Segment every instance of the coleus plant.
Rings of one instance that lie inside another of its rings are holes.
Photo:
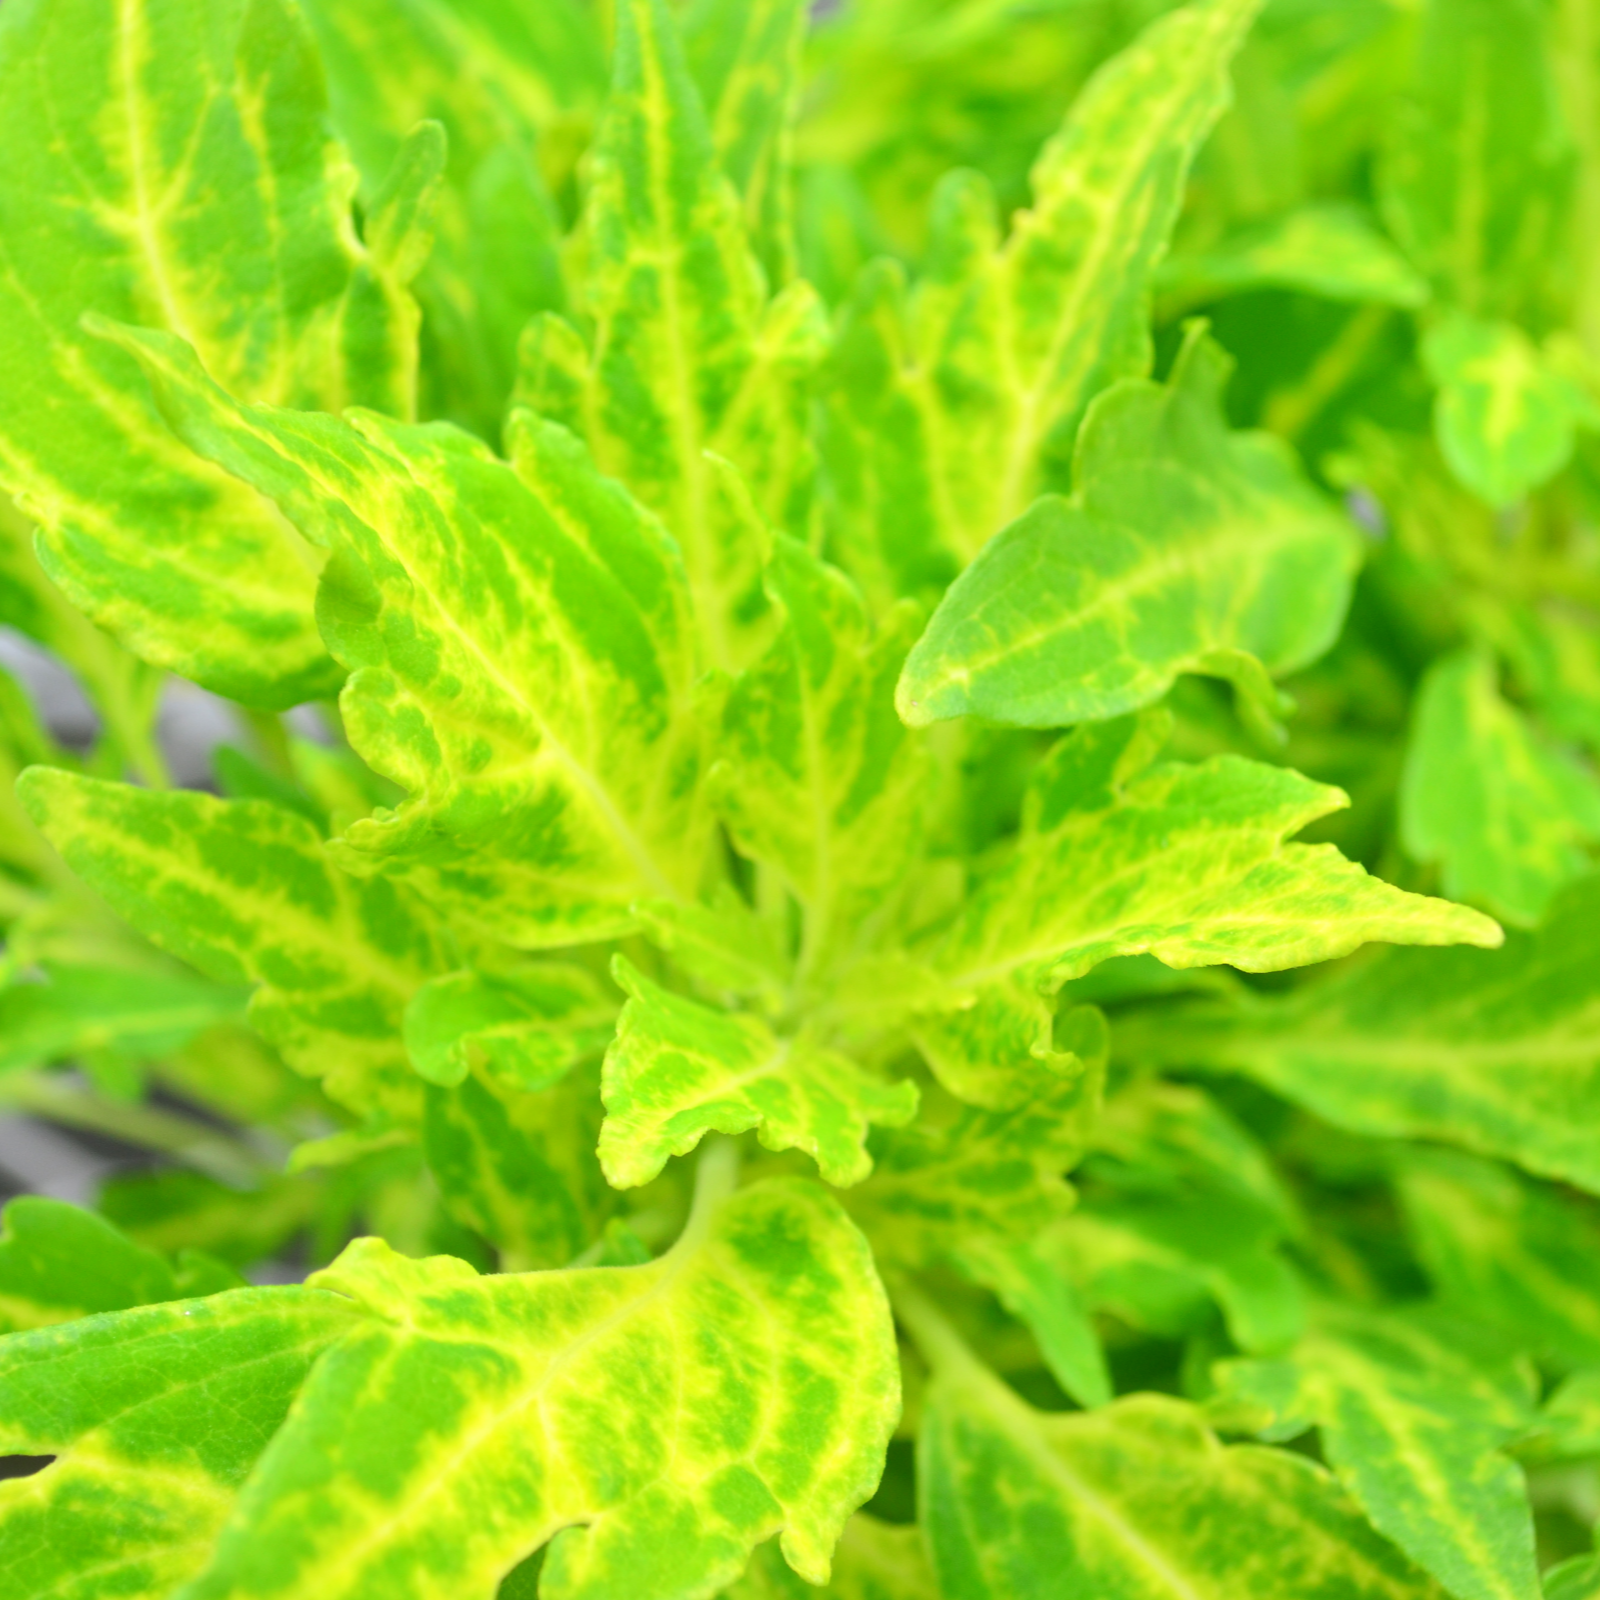
[[[840,1597],[1593,1600],[1600,1578],[1581,1526],[1600,1514],[1600,884],[1587,874],[1600,825],[1594,362],[1600,359],[1600,19],[1588,0],[1294,0],[1040,6],[861,0],[813,20],[798,0],[415,0],[8,0],[0,15],[1,617],[72,667],[101,716],[93,752],[61,748],[5,678],[0,1088],[10,1104],[162,1153],[169,1164],[111,1182],[94,1210],[15,1200],[0,1248],[0,1449],[43,1468],[0,1485],[0,1565],[7,1597]],[[234,700],[251,746],[218,754],[217,793],[172,788],[151,723],[166,674]],[[306,1282],[251,1288],[240,1272],[298,1248]]]

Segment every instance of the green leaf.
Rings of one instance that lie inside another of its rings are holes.
[[[1159,1194],[1201,1205],[1221,1201],[1238,1215],[1246,1214],[1284,1238],[1300,1233],[1303,1226],[1295,1203],[1260,1142],[1211,1095],[1196,1087],[1150,1078],[1128,1083],[1109,1099],[1093,1133],[1094,1170],[1103,1182],[1121,1192]]]
[[[546,1600],[587,1600],[626,1592],[632,1600],[675,1600],[712,1593],[738,1576],[752,1548],[781,1530],[784,1558],[808,1581],[827,1582],[830,1552],[849,1515],[874,1487],[900,1401],[890,1314],[864,1242],[822,1189],[794,1181],[762,1184],[724,1199],[707,1179],[690,1226],[669,1255],[647,1265],[480,1279],[461,1261],[407,1262],[376,1241],[362,1241],[314,1282],[353,1299],[371,1319],[320,1363],[251,1480],[206,1572],[184,1592],[185,1600],[278,1596],[346,1600],[385,1584],[396,1597],[441,1593],[488,1598],[502,1575],[549,1539],[540,1590]]]
[[[1167,245],[1192,157],[1228,101],[1227,65],[1255,17],[1256,0],[1198,0],[1161,18],[1093,77],[1032,169],[1032,200],[1002,244],[993,196],[972,174],[952,174],[936,199],[929,273],[913,308],[905,308],[894,268],[879,264],[862,279],[840,330],[828,441],[829,464],[844,486],[835,538],[869,589],[907,593],[949,578],[1044,490],[1065,488],[1077,428],[1090,401],[1106,386],[1149,369],[1148,299],[1154,270]]]
[[[327,818],[322,808],[291,779],[264,765],[235,746],[221,744],[213,751],[212,764],[218,790],[227,799],[252,799],[266,801],[301,815],[321,831],[326,828]]]
[[[718,163],[742,197],[747,236],[772,285],[781,287],[796,275],[792,185],[792,127],[799,99],[801,54],[809,8],[800,0],[695,0],[682,19],[685,52],[706,108]]]
[[[547,962],[499,972],[461,971],[427,981],[412,998],[405,1013],[404,1038],[413,1065],[424,1080],[446,1087],[461,1084],[475,1066],[508,1088],[537,1091],[559,1080],[577,1061],[601,1054],[612,1033],[617,1007],[598,980],[586,969],[566,963]]]
[[[1158,1600],[1229,1600],[1240,1595],[1297,1597],[1315,1592],[1358,1600],[1438,1600],[1440,1593],[1375,1533],[1322,1468],[1301,1456],[1255,1446],[1223,1447],[1204,1425],[1195,1407],[1158,1394],[1134,1396],[1085,1414],[1046,1414],[1027,1405],[968,1353],[920,1298],[898,1303],[934,1366],[918,1448],[919,1516],[927,1534],[941,1593],[949,1600],[1007,1600],[1019,1594],[1076,1593]]]
[[[1543,1600],[1595,1600],[1600,1594],[1600,1555],[1576,1557],[1561,1563],[1544,1574]]]
[[[353,879],[330,864],[317,831],[302,817],[260,801],[226,802],[195,792],[157,793],[34,767],[18,783],[23,804],[70,866],[154,943],[224,984],[260,984],[250,1004],[250,1020],[299,1071],[322,1079],[328,1095],[355,1111],[416,1120],[420,1089],[400,1039],[401,1018],[412,991],[444,964],[435,936],[404,894],[383,879]]]
[[[322,1291],[279,1287],[136,1309],[11,1336],[0,1343],[0,1452],[55,1456],[43,1473],[7,1486],[0,1498],[0,1564],[14,1600],[115,1595],[122,1600],[164,1600],[202,1565],[247,1475],[281,1423],[314,1361],[360,1319],[348,1301]]]
[[[969,1242],[1026,1242],[1070,1210],[1074,1197],[1061,1175],[1080,1159],[1099,1109],[1104,1073],[1103,1023],[1098,1054],[1053,1056],[1039,1066],[1032,1096],[1004,1110],[939,1107],[936,1102],[913,1127],[876,1136],[873,1143],[874,1166],[870,1179],[846,1195],[846,1205],[868,1231],[880,1255],[919,1268],[950,1260],[962,1266]],[[972,1274],[987,1282],[990,1276],[975,1253]]]
[[[175,446],[128,354],[84,335],[78,320],[85,311],[166,328],[188,340],[217,380],[247,398],[329,409],[360,401],[403,415],[413,406],[416,311],[402,285],[367,256],[350,221],[348,163],[326,134],[320,70],[297,12],[276,0],[69,0],[7,7],[0,35],[0,141],[10,154],[0,188],[10,243],[0,285],[0,362],[8,376],[0,411],[0,483],[40,526],[40,559],[70,599],[138,655],[249,703],[281,707],[329,690],[339,680],[312,623],[316,559],[253,492]]]
[[[1027,1101],[1037,1087],[1039,1062],[1047,1062],[1055,1049],[1056,1015],[1051,1000],[1025,983],[1002,981],[986,987],[959,1008],[944,1011],[930,1010],[912,1018],[911,1034],[928,1065],[943,1087],[962,1101],[996,1110]]]
[[[1458,1152],[1421,1148],[1405,1153],[1394,1179],[1414,1248],[1440,1298],[1464,1314],[1509,1331],[1523,1347],[1571,1368],[1600,1363],[1600,1218],[1569,1195],[1528,1182],[1510,1170]]]
[[[1422,342],[1423,364],[1438,389],[1434,413],[1434,429],[1442,453],[1457,479],[1497,509],[1518,502],[1562,470],[1571,458],[1578,424],[1594,420],[1594,404],[1570,377],[1550,362],[1519,328],[1507,322],[1487,322],[1457,314],[1431,328]]]
[[[137,1243],[149,1249],[176,1255],[179,1261],[198,1255],[243,1269],[280,1253],[301,1230],[322,1220],[319,1208],[328,1196],[311,1180],[281,1175],[267,1176],[256,1188],[239,1190],[191,1169],[168,1167],[115,1174],[102,1185],[97,1200],[98,1211]]]
[[[1051,1250],[1049,1237],[1020,1241],[973,1234],[950,1253],[952,1261],[969,1279],[994,1293],[1004,1308],[1027,1327],[1037,1342],[1044,1364],[1065,1392],[1086,1409],[1111,1403],[1113,1389],[1105,1355],[1087,1305]]]
[[[682,566],[659,525],[596,469],[570,434],[520,411],[508,424],[511,466],[456,429],[398,425],[364,412],[345,420],[233,404],[173,340],[123,331],[151,369],[173,422],[194,446],[255,482],[311,540],[332,551],[318,600],[318,618],[332,649],[353,673],[340,702],[349,742],[371,767],[412,793],[402,806],[353,824],[337,846],[346,867],[406,879],[459,923],[527,948],[619,935],[632,925],[628,906],[643,893],[682,898],[697,879],[710,832],[696,784],[702,744],[694,643]]]
[[[564,307],[567,296],[558,256],[560,219],[548,189],[547,172],[604,92],[605,63],[595,17],[571,0],[509,6],[488,0],[419,0],[396,7],[381,0],[306,0],[304,7],[326,64],[333,119],[361,170],[364,199],[375,195],[408,133],[423,118],[436,119],[448,135],[448,160],[438,206],[435,247],[415,286],[423,311],[421,389],[423,415],[449,417],[494,440],[515,375],[517,341],[530,316]]]
[[[424,1127],[424,1152],[448,1210],[457,1221],[493,1243],[501,1253],[503,1270],[518,1271],[567,1265],[591,1244],[616,1204],[616,1197],[606,1184],[594,1153],[602,1122],[596,1071],[573,1072],[565,1081],[536,1093],[524,1093],[484,1074],[472,1074],[453,1087],[428,1086]]]
[[[642,932],[686,974],[728,994],[755,996],[766,1013],[775,1014],[783,1008],[791,975],[790,963],[778,945],[777,931],[745,902],[732,885],[724,883],[714,892],[711,905],[688,905],[658,900],[637,902],[633,908]]]
[[[941,1600],[918,1528],[887,1523],[860,1513],[847,1522],[836,1552],[831,1580],[825,1587],[812,1586],[796,1575],[783,1560],[775,1542],[758,1547],[744,1576],[723,1593],[727,1600],[849,1600]]]
[[[1594,1460],[1600,1453],[1600,1369],[1591,1368],[1571,1375],[1557,1386],[1541,1407],[1533,1430],[1518,1442],[1516,1453],[1520,1459],[1536,1464]]]
[[[589,162],[583,238],[590,275],[584,307],[595,328],[592,351],[571,327],[548,318],[534,324],[525,343],[519,398],[586,438],[602,470],[619,478],[662,519],[682,549],[709,665],[736,669],[763,643],[761,573],[765,553],[744,512],[751,493],[763,516],[780,529],[802,533],[813,465],[806,430],[804,379],[822,352],[823,318],[813,290],[801,282],[769,301],[745,231],[738,195],[718,167],[712,135],[666,0],[622,0],[618,7],[612,90]],[[732,492],[709,450],[733,463],[751,489]]]
[[[174,1299],[181,1293],[171,1264],[153,1251],[142,1248],[101,1217],[69,1204],[37,1196],[22,1196],[6,1204],[0,1243],[0,1332],[6,1333],[48,1326],[86,1316]]]
[[[34,549],[35,529],[0,496],[0,622],[42,645],[69,666],[83,686],[104,725],[105,735],[123,762],[149,782],[163,782],[166,767],[152,734],[161,675],[124,649],[73,606],[42,569]]]
[[[1223,755],[1198,765],[1148,764],[1166,736],[1160,716],[1084,727],[1060,741],[1035,773],[1025,804],[1022,830],[1011,847],[989,864],[948,931],[929,954],[955,997],[1013,978],[1051,988],[1109,958],[1149,951],[1174,968],[1228,963],[1248,971],[1267,971],[1344,955],[1363,940],[1498,943],[1497,927],[1475,912],[1406,894],[1370,877],[1328,845],[1285,844],[1285,838],[1344,803],[1344,796],[1291,772]]]
[[[1425,304],[1430,288],[1359,207],[1340,202],[1313,202],[1230,235],[1203,249],[1177,252],[1159,268],[1156,282],[1165,299],[1193,303],[1266,288],[1283,288],[1332,300],[1412,308]]]
[[[1505,920],[1524,926],[1536,925],[1557,892],[1589,869],[1591,857],[1586,845],[1600,844],[1600,784],[1582,765],[1545,741],[1527,719],[1498,693],[1494,660],[1482,652],[1462,649],[1433,664],[1417,697],[1400,794],[1400,833],[1407,852],[1421,862],[1439,862],[1445,893],[1484,904]]]
[[[1514,1161],[1530,1171],[1600,1193],[1600,1160],[1586,1131],[1600,1107],[1600,1037],[1596,974],[1600,972],[1600,878],[1590,877],[1559,895],[1537,934],[1509,934],[1504,951],[1389,951],[1289,996],[1175,1002],[1157,1017],[1130,1019],[1118,1029],[1118,1047],[1131,1059],[1242,1072],[1338,1126],[1375,1137],[1426,1137]]]
[[[1291,1345],[1305,1325],[1305,1294],[1301,1280],[1253,1218],[1240,1231],[1237,1212],[1215,1203],[1209,1212],[1195,1209],[1215,1199],[1203,1194],[1188,1200],[1148,1195],[1089,1200],[1046,1245],[1048,1257],[1088,1310],[1110,1312],[1121,1322],[1163,1339],[1204,1333],[1219,1308],[1233,1345],[1250,1352],[1269,1352]]]
[[[44,982],[23,981],[0,990],[0,1072],[53,1063],[100,1049],[139,1059],[154,1059],[176,1050],[202,1029],[242,1015],[246,994],[181,975],[48,963],[41,965]]]
[[[1204,1093],[1152,1080],[1130,1086],[1111,1098],[1094,1132],[1092,1150],[1079,1174],[1083,1203],[1040,1247],[1089,1309],[1110,1311],[1127,1324],[1170,1338],[1201,1331],[1215,1302],[1236,1345],[1246,1351],[1268,1351],[1292,1344],[1304,1329],[1305,1297],[1301,1282],[1280,1248],[1301,1229],[1294,1209],[1259,1145]]]
[[[1582,619],[1570,616],[1552,606],[1537,610],[1512,605],[1503,611],[1503,625],[1494,640],[1511,662],[1517,678],[1545,724],[1560,737],[1584,744],[1592,755],[1600,756],[1600,635]]]
[[[1464,1341],[1461,1317],[1444,1318],[1432,1328],[1424,1321],[1329,1310],[1292,1360],[1296,1384],[1289,1411],[1319,1425],[1326,1459],[1377,1529],[1460,1600],[1538,1600],[1540,1592],[1534,1556],[1533,1526],[1521,1471],[1500,1449],[1531,1421],[1532,1375],[1482,1358]],[[1246,1364],[1228,1364],[1223,1373],[1245,1389],[1259,1379]],[[1282,1384],[1282,1372],[1268,1369],[1267,1384]]]
[[[1483,317],[1502,314],[1533,298],[1548,265],[1564,204],[1570,160],[1545,47],[1543,9],[1535,0],[1427,0],[1417,36],[1409,89],[1386,119],[1377,176],[1379,198],[1387,225],[1421,271],[1460,309]]]
[[[872,915],[901,883],[917,851],[928,776],[926,753],[893,715],[892,684],[911,639],[913,616],[899,607],[875,634],[855,585],[794,541],[779,536],[768,571],[767,588],[782,625],[769,651],[737,681],[726,704],[714,788],[717,807],[742,854],[776,868],[805,911],[804,938],[797,962],[799,983],[815,982],[830,960],[861,939]]]
[[[1231,363],[1220,348],[1194,328],[1165,387],[1137,379],[1114,387],[1092,406],[1079,439],[1071,501],[1047,496],[992,541],[952,586],[907,661],[895,698],[902,717],[915,726],[966,714],[1028,727],[1052,727],[1112,717],[1158,700],[1182,672],[1213,672],[1274,707],[1277,697],[1265,678],[1305,665],[1328,649],[1342,624],[1359,555],[1357,536],[1347,519],[1310,486],[1279,442],[1264,435],[1228,433],[1220,404]]]
[[[824,1180],[839,1186],[859,1183],[873,1167],[865,1147],[869,1125],[902,1126],[916,1114],[919,1095],[909,1080],[890,1084],[806,1035],[785,1039],[753,1015],[716,1011],[673,994],[648,981],[621,955],[614,959],[613,975],[629,996],[606,1059],[601,1089],[607,1112],[598,1150],[608,1182],[619,1188],[633,1187],[655,1178],[670,1157],[692,1151],[707,1133],[737,1134],[754,1128],[766,1149],[801,1149],[815,1160]]]

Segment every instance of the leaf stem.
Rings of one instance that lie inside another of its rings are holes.
[[[669,1254],[692,1253],[703,1239],[718,1208],[738,1187],[739,1153],[737,1143],[724,1136],[711,1136],[704,1145],[696,1169],[694,1194],[689,1216],[682,1232]]]
[[[269,1164],[242,1142],[192,1119],[147,1106],[115,1104],[69,1084],[56,1074],[25,1073],[6,1076],[0,1084],[0,1104],[62,1124],[108,1135],[175,1158],[229,1186],[253,1186],[272,1170]]]
[[[1354,315],[1330,345],[1319,356],[1299,383],[1271,393],[1262,414],[1262,426],[1292,442],[1304,433],[1355,374],[1390,321],[1391,308],[1379,305],[1365,307]]]
[[[943,1376],[982,1377],[993,1381],[992,1376],[972,1352],[953,1326],[922,1291],[907,1281],[901,1280],[890,1286],[890,1298],[896,1316],[911,1335],[919,1350],[934,1372]]]

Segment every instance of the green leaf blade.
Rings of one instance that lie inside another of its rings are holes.
[[[178,1049],[205,1028],[241,1017],[246,997],[241,991],[166,973],[136,972],[126,968],[39,963],[45,982],[12,984],[0,992],[0,1073],[61,1061],[88,1051],[108,1049],[133,1060],[151,1059]]]
[[[79,316],[86,311],[169,328],[194,343],[216,377],[252,398],[336,408],[357,399],[405,414],[413,402],[415,311],[403,287],[370,262],[350,223],[345,159],[323,131],[320,73],[297,14],[270,0],[231,0],[219,9],[185,0],[144,0],[118,9],[105,0],[75,0],[70,6],[29,4],[8,10],[0,34],[4,145],[14,153],[3,187],[14,243],[0,290],[7,397],[0,405],[0,480],[40,524],[40,559],[68,597],[139,655],[250,703],[283,707],[328,691],[339,681],[311,622],[315,561],[252,492],[175,448],[127,355],[84,335]]]
[[[323,1079],[330,1095],[353,1109],[416,1120],[419,1086],[400,1041],[401,1018],[412,991],[442,963],[435,936],[407,900],[383,879],[354,880],[328,862],[320,836],[305,818],[261,801],[226,802],[194,792],[157,793],[36,767],[18,783],[22,802],[71,866],[153,942],[222,982],[261,984],[251,1004],[251,1021],[303,1071]]]
[[[1479,902],[1522,927],[1535,925],[1556,893],[1589,869],[1591,847],[1600,842],[1600,786],[1583,767],[1543,741],[1533,725],[1500,695],[1491,658],[1468,649],[1446,656],[1431,667],[1418,696],[1401,789],[1401,840],[1414,859],[1440,863],[1446,893]]]
[[[803,1038],[782,1040],[755,1016],[717,1012],[653,985],[618,955],[613,974],[630,996],[606,1059],[602,1091],[608,1113],[598,1149],[608,1179],[615,1187],[631,1187],[654,1179],[670,1156],[688,1153],[709,1132],[736,1134],[755,1128],[768,1149],[798,1148],[813,1156],[824,1179],[842,1187],[859,1182],[872,1168],[865,1146],[869,1125],[901,1126],[915,1115],[919,1096],[909,1080],[889,1085],[843,1056]]]
[[[347,1302],[325,1292],[297,1289],[238,1290],[211,1298],[108,1314],[0,1340],[0,1452],[55,1455],[52,1465],[0,1495],[0,1559],[17,1600],[113,1593],[135,1600],[162,1600],[202,1566],[248,1472],[278,1427],[314,1361],[360,1318]]]
[[[602,479],[572,436],[521,411],[509,423],[510,466],[472,437],[444,425],[410,426],[361,412],[347,421],[236,404],[204,378],[188,352],[168,339],[125,331],[121,336],[146,359],[173,419],[193,445],[269,493],[310,538],[332,550],[318,598],[319,625],[353,675],[340,701],[352,744],[374,769],[413,792],[407,803],[353,824],[336,848],[348,867],[406,878],[464,925],[528,948],[616,935],[631,927],[630,904],[643,893],[682,899],[697,878],[710,827],[695,785],[702,743],[694,645],[682,568],[662,528],[615,484]]]
[[[1017,843],[985,875],[934,952],[933,963],[960,997],[1006,977],[1053,987],[1109,958],[1148,951],[1175,968],[1229,963],[1248,971],[1265,971],[1332,958],[1371,938],[1414,943],[1499,943],[1500,929],[1476,912],[1403,893],[1371,877],[1328,845],[1285,844],[1285,837],[1343,803],[1343,796],[1294,773],[1223,756],[1195,766],[1148,764],[1165,737],[1165,724],[1153,718],[1087,726],[1058,744],[1033,778]]]
[[[45,1327],[82,1317],[178,1298],[177,1280],[170,1265],[159,1255],[134,1243],[108,1222],[93,1213],[40,1196],[21,1196],[6,1205],[0,1244],[0,1331],[10,1333]]]
[[[1133,711],[1163,696],[1181,671],[1211,671],[1239,679],[1256,694],[1261,676],[1305,665],[1333,643],[1343,619],[1359,554],[1354,528],[1305,481],[1289,459],[1264,437],[1227,433],[1220,407],[1229,363],[1217,345],[1192,335],[1166,388],[1140,381],[1112,388],[1093,405],[1079,440],[1073,500],[1044,499],[997,537],[956,581],[908,659],[896,696],[901,715],[914,726],[965,714],[1028,727],[1064,726]]]
[[[1443,1595],[1372,1531],[1320,1467],[1282,1451],[1220,1445],[1191,1406],[1159,1395],[1137,1395],[1079,1417],[1035,1412],[969,1356],[941,1361],[919,1447],[921,1510],[942,1592],[956,1600],[988,1600],[1067,1585],[1086,1593],[1149,1596],[1153,1600],[1206,1600],[1239,1594],[1301,1596],[1306,1573],[1315,1572],[1331,1594],[1399,1599]]]
[[[1241,1071],[1338,1126],[1372,1136],[1436,1139],[1516,1162],[1530,1171],[1600,1193],[1600,1168],[1586,1132],[1600,1098],[1600,1036],[1597,1031],[1595,928],[1600,925],[1600,880],[1590,876],[1561,893],[1537,934],[1511,933],[1503,951],[1392,951],[1283,1002],[1183,1003],[1161,1018],[1131,1020],[1118,1036],[1137,1059]]]
[[[1438,387],[1434,413],[1435,432],[1444,457],[1458,480],[1498,510],[1516,503],[1560,472],[1572,457],[1578,425],[1592,415],[1592,402],[1573,380],[1557,369],[1515,324],[1484,322],[1457,314],[1437,324],[1425,337],[1422,353],[1426,369]]]
[[[668,1600],[711,1592],[736,1578],[753,1546],[780,1531],[787,1562],[811,1582],[826,1582],[831,1549],[849,1514],[874,1486],[900,1399],[889,1311],[862,1239],[816,1186],[776,1182],[707,1201],[674,1252],[650,1265],[480,1279],[459,1261],[406,1262],[374,1241],[357,1247],[318,1281],[358,1300],[373,1319],[321,1363],[248,1489],[208,1571],[184,1591],[185,1600],[366,1595],[380,1574],[397,1600],[439,1592],[490,1596],[502,1575],[554,1535],[540,1583],[547,1600],[596,1600],[624,1589],[641,1600]]]

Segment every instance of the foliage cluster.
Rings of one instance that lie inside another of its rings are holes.
[[[66,748],[0,676],[0,1102],[159,1156],[107,1183],[95,1209],[16,1199],[0,1236],[0,1452],[47,1463],[0,1485],[0,1586],[8,1600],[795,1600],[1597,1600],[1600,1584],[1600,884],[1600,0],[610,0],[4,0],[0,35],[0,620],[70,666],[100,718],[92,749]],[[153,726],[174,676],[235,703],[212,792],[172,786]],[[291,1261],[305,1283],[250,1284]]]

